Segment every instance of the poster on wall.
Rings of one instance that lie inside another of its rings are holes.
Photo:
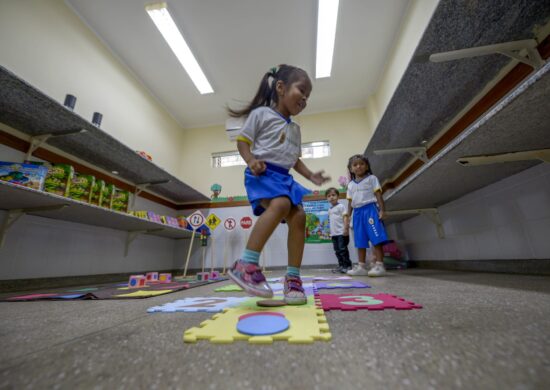
[[[326,201],[307,201],[302,203],[306,214],[306,237],[305,244],[322,243],[332,243],[330,235],[328,212],[330,204]]]

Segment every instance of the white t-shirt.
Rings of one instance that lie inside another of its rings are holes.
[[[236,140],[247,142],[251,147],[251,151],[256,158],[289,169],[293,167],[301,155],[301,134],[299,125],[284,117],[272,108],[266,106],[257,108],[251,111]]]
[[[330,231],[330,236],[338,236],[344,234],[344,216],[348,214],[346,208],[343,204],[339,203],[337,205],[333,206],[328,210]]]
[[[347,199],[351,201],[351,208],[358,208],[370,203],[376,202],[377,200],[375,194],[376,191],[381,191],[381,187],[377,178],[377,177],[371,174],[364,178],[360,181],[353,180],[348,183],[347,192]]]

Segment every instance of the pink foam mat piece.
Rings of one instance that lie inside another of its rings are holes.
[[[420,309],[422,306],[394,295],[388,294],[381,293],[377,294],[322,294],[316,295],[316,305],[326,311],[333,310],[351,311],[360,310],[379,310],[390,309],[403,310]]]

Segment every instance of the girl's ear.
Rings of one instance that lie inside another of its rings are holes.
[[[279,96],[284,96],[285,90],[286,89],[285,86],[284,82],[281,80],[277,80],[276,85],[275,83],[275,88],[278,95]]]

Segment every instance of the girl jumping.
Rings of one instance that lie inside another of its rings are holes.
[[[265,244],[279,223],[286,222],[288,226],[288,265],[284,285],[284,298],[287,304],[305,304],[307,300],[300,276],[300,272],[305,240],[305,213],[301,205],[303,196],[311,191],[297,183],[289,173],[291,168],[318,186],[331,179],[324,176],[323,171],[311,172],[301,160],[301,138],[300,127],[290,119],[304,110],[312,88],[310,78],[304,70],[290,65],[279,65],[264,74],[257,92],[251,103],[242,110],[227,109],[232,117],[248,116],[237,140],[238,151],[246,163],[245,176],[245,183],[248,199],[255,215],[259,217],[253,229],[241,258],[235,262],[228,272],[231,279],[250,294],[268,298],[272,297],[273,293],[258,265],[260,254]]]

